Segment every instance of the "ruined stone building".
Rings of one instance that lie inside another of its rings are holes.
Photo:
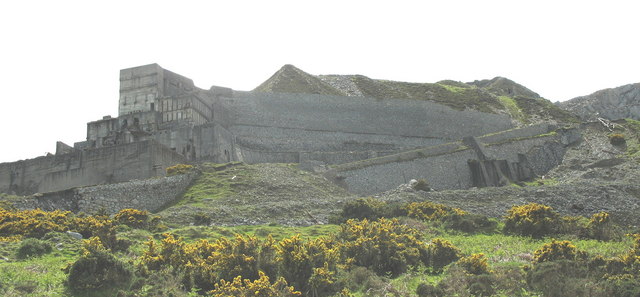
[[[87,124],[87,139],[70,146],[58,142],[56,154],[32,159],[0,164],[0,192],[19,194],[27,194],[57,191],[74,187],[127,181],[165,175],[165,167],[180,163],[243,161],[249,163],[278,162],[335,165],[334,177],[348,185],[350,181],[360,183],[362,188],[385,175],[400,175],[388,168],[376,173],[363,172],[383,164],[375,160],[394,159],[398,153],[459,142],[463,137],[484,135],[514,128],[509,115],[455,109],[429,101],[405,99],[380,99],[363,96],[348,96],[295,93],[268,93],[240,91],[214,86],[204,90],[194,85],[191,79],[164,69],[155,64],[120,70],[120,93],[117,117],[107,116]],[[468,173],[463,174],[450,179],[456,181],[444,183],[442,188],[462,188],[472,186]],[[464,153],[457,145],[447,152],[461,154],[462,168],[447,172],[472,172],[466,165],[467,159],[477,159],[476,155]],[[496,158],[519,160],[517,153],[528,153],[531,147],[524,147],[512,155],[496,152]],[[547,126],[523,132],[529,136],[548,132]],[[417,167],[411,170],[411,177],[428,174],[428,170]],[[408,168],[397,167],[403,172]],[[394,177],[391,182],[400,181]]]

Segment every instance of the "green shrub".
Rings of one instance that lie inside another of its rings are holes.
[[[467,287],[469,292],[473,296],[484,297],[493,296],[495,293],[494,285],[495,281],[493,276],[488,274],[481,274],[479,275],[473,275],[469,276]]]
[[[68,275],[66,284],[72,291],[81,292],[86,292],[97,289],[121,287],[124,284],[128,283],[132,276],[132,272],[122,261],[117,258],[106,249],[97,237],[93,237],[85,241],[83,255],[66,269]]]
[[[450,241],[438,238],[435,238],[428,244],[426,256],[423,259],[424,264],[432,268],[434,272],[438,273],[442,271],[445,266],[459,259],[460,257],[461,251],[450,242]]]
[[[623,297],[636,297],[640,296],[640,280],[632,278],[617,278],[613,279],[609,279],[605,286],[607,292],[609,296]]]
[[[474,233],[481,232],[490,233],[495,232],[498,223],[496,220],[490,219],[487,216],[467,213],[461,215],[457,215],[449,216],[444,218],[442,224],[444,228],[449,229],[456,230],[468,233]]]
[[[417,191],[422,191],[429,192],[431,189],[429,183],[424,179],[420,179],[414,184],[413,184],[412,188]]]
[[[339,271],[339,275],[338,279],[342,286],[347,288],[353,291],[366,291],[374,286],[374,284],[381,283],[385,282],[375,272],[365,267],[356,266],[346,271]]]
[[[537,264],[527,272],[527,283],[533,288],[542,292],[544,296],[556,296],[560,297],[579,296],[607,296],[597,294],[598,287],[594,283],[595,280],[589,278],[589,272],[585,264],[577,261],[567,260],[559,260],[557,261],[550,261]]]
[[[609,135],[609,140],[612,145],[624,145],[626,142],[625,135],[616,133],[617,134],[613,134]]]
[[[600,212],[592,215],[586,228],[587,237],[594,239],[606,241],[607,240],[611,240],[613,236],[615,227],[613,223],[610,218],[610,215],[606,212]]]
[[[193,219],[194,217],[194,225],[199,226],[207,226],[211,224],[212,220],[211,216],[207,214],[202,212],[197,212],[199,213],[194,214]]]
[[[416,294],[420,297],[444,297],[445,293],[443,289],[438,286],[435,286],[431,284],[426,283],[423,283],[419,284],[416,290]]]
[[[560,215],[548,206],[535,203],[531,203],[520,206],[514,206],[509,210],[507,215],[504,220],[505,225],[503,230],[506,232],[527,236],[531,236],[535,238],[539,238],[556,233],[558,228],[561,224]]]
[[[440,224],[445,228],[466,232],[489,232],[494,230],[497,225],[497,222],[490,220],[485,216],[481,215],[471,214],[460,209],[447,206],[443,204],[434,203],[429,201],[422,202],[416,202],[407,204],[404,208],[407,214],[407,216],[429,222],[434,222]]]
[[[391,204],[372,198],[360,198],[345,203],[341,212],[339,215],[330,218],[330,223],[337,224],[343,223],[350,219],[362,220],[363,219],[374,220],[385,217],[390,218],[405,215],[405,213],[401,207],[397,204]]]
[[[43,255],[52,252],[52,246],[48,242],[41,240],[33,238],[28,238],[23,240],[20,245],[17,251],[16,257],[19,259],[24,259],[30,257],[35,257]]]

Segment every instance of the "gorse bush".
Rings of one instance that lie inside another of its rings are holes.
[[[419,264],[422,258],[426,256],[427,251],[419,233],[415,230],[399,223],[397,219],[380,219],[376,221],[370,221],[365,219],[361,221],[350,220],[343,224],[337,237],[341,243],[341,250],[342,256],[346,263],[369,268],[380,275],[390,274],[397,275],[407,271],[408,267]]]
[[[81,292],[86,292],[98,289],[103,289],[113,287],[119,287],[129,282],[133,273],[123,262],[118,259],[106,248],[103,245],[98,237],[93,237],[85,241],[83,247],[84,251],[82,256],[64,270],[68,273],[67,281],[67,285],[72,291]]]
[[[68,211],[55,210],[53,211],[43,211],[39,209],[31,210],[6,210],[0,208],[0,238],[12,237],[26,237],[41,238],[46,234],[50,232],[57,232],[72,231],[80,233],[84,238],[99,237],[102,244],[108,248],[114,250],[126,250],[130,244],[130,242],[116,238],[116,228],[118,221],[135,227],[145,227],[154,222],[148,220],[148,213],[145,211],[140,211],[133,209],[125,209],[115,215],[113,220],[106,215],[95,215],[91,216],[75,215]]]
[[[340,214],[330,218],[330,223],[338,224],[343,223],[350,219],[363,220],[361,219],[375,220],[381,218],[389,218],[406,215],[406,211],[398,204],[391,204],[372,198],[361,198],[346,202]]]
[[[317,294],[319,292],[325,293],[335,291],[338,289],[333,286],[335,282],[335,275],[340,255],[336,241],[326,238],[321,238],[311,241],[302,241],[298,235],[293,237],[284,239],[278,243],[277,256],[277,260],[280,274],[298,289],[305,293],[314,292]]]
[[[574,245],[569,241],[559,241],[553,240],[549,243],[545,244],[534,252],[534,262],[537,263],[560,260],[575,260],[578,255],[578,251],[575,245]]]
[[[623,134],[615,133],[617,134],[613,134],[609,135],[609,140],[612,145],[622,145],[626,143],[625,135]]]
[[[142,229],[148,227],[149,216],[149,212],[145,210],[141,210],[133,209],[127,208],[129,209],[123,209],[114,215],[113,220],[119,224],[127,225],[128,226],[134,228]]]
[[[295,291],[293,287],[289,286],[284,278],[278,278],[276,282],[271,283],[268,276],[261,272],[259,274],[259,278],[253,281],[238,276],[229,282],[222,280],[217,284],[216,284],[214,289],[209,292],[209,296],[216,297],[288,297],[298,296],[302,295],[299,291]]]
[[[464,257],[457,261],[458,265],[462,267],[468,274],[479,275],[484,274],[488,274],[491,272],[488,265],[488,260],[482,252],[477,254],[473,254],[467,257]]]
[[[71,212],[57,210],[49,212],[38,209],[30,210],[7,210],[0,208],[0,236],[5,237],[5,236],[20,235],[27,237],[31,237],[40,238],[49,232],[54,231],[62,232],[67,230],[70,224]]]
[[[550,235],[555,233],[561,221],[559,214],[550,207],[548,206],[535,203],[531,203],[520,206],[513,206],[508,212],[504,219],[505,224],[504,229],[507,232],[527,236],[531,236],[535,238],[540,238],[544,236]]]
[[[404,208],[406,210],[407,216],[429,222],[434,222],[446,228],[466,232],[492,232],[497,225],[497,221],[489,220],[486,216],[471,214],[458,208],[451,207],[441,204],[426,201],[424,202],[416,202],[407,204]]]
[[[194,170],[196,168],[192,165],[184,164],[176,164],[178,165],[171,166],[166,168],[166,174],[167,176],[171,176],[189,173],[190,172]]]
[[[445,218],[453,216],[463,216],[469,213],[460,209],[447,206],[443,204],[439,204],[426,201],[427,202],[419,202],[411,203],[405,206],[408,216],[426,221],[443,221]]]
[[[43,255],[51,252],[52,248],[51,244],[45,241],[33,238],[27,238],[21,242],[16,254],[17,259],[24,259],[30,257],[34,257]]]
[[[147,244],[148,248],[140,259],[139,269],[144,275],[148,271],[161,270],[167,267],[178,268],[177,272],[185,276],[184,283],[186,287],[204,291],[213,290],[213,284],[220,283],[237,282],[236,278],[240,276],[244,280],[253,281],[261,278],[262,274],[273,279],[282,276],[297,289],[307,294],[311,292],[324,293],[333,292],[340,288],[334,287],[336,267],[339,257],[338,250],[334,242],[329,239],[321,238],[311,241],[304,241],[296,236],[276,242],[270,237],[262,242],[255,237],[237,235],[232,239],[222,238],[210,243],[204,239],[190,244],[169,234],[164,234],[159,246],[152,239]]]
[[[456,247],[448,240],[438,238],[434,238],[428,245],[427,252],[423,258],[423,262],[428,266],[432,268],[434,272],[440,273],[444,267],[449,264],[459,259],[461,254],[461,250]]]
[[[614,237],[614,233],[616,228],[611,220],[610,215],[606,212],[600,212],[593,215],[590,219],[585,231],[586,237],[599,240],[610,240]]]

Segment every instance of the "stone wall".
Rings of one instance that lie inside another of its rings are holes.
[[[38,208],[49,211],[57,209],[67,210],[75,212],[95,213],[102,210],[112,213],[116,213],[121,209],[132,208],[154,212],[173,202],[177,198],[183,194],[197,176],[197,174],[186,174],[175,176],[142,180],[136,180],[120,183],[76,188],[55,192],[35,195],[34,197],[27,197],[15,203],[16,208],[29,209]]]
[[[364,152],[376,154],[384,154],[390,151],[400,151],[439,144],[456,140],[468,135],[481,135],[512,128],[511,120],[507,116],[467,110],[460,111],[428,101],[400,99],[380,99],[361,97],[349,97],[306,94],[257,93],[235,91],[233,97],[221,97],[220,102],[228,111],[229,130],[235,137],[235,147],[238,159],[249,163],[270,162],[277,160],[298,160],[296,153],[307,154],[318,152]]]
[[[335,166],[324,175],[351,191],[361,195],[370,195],[392,189],[413,179],[425,178],[432,187],[438,190],[451,189],[467,189],[473,186],[471,171],[468,164],[468,160],[479,160],[478,154],[472,149],[460,142],[456,142],[352,163]],[[502,137],[496,136],[490,139],[497,142],[485,144],[484,150],[488,158],[513,162],[519,162],[522,154],[528,161],[529,165],[535,174],[540,175],[544,174],[554,167],[560,164],[569,143],[562,141],[568,138],[566,134],[578,133],[574,129],[566,130],[561,129],[554,133],[548,133],[527,137],[523,135],[530,135],[534,129],[527,129],[520,132],[510,131]],[[580,139],[572,136],[573,141]]]
[[[0,192],[11,193],[22,195],[58,191],[74,187],[128,181],[134,179],[147,178],[155,176],[164,176],[166,167],[185,162],[185,158],[177,153],[154,141],[144,141],[133,143],[87,150],[77,150],[70,153],[46,156],[9,163],[0,163]]]

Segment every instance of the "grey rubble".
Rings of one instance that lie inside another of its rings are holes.
[[[593,120],[599,117],[611,120],[615,120],[627,118],[631,119],[640,120],[640,83],[636,83],[598,91],[592,94],[575,98],[567,101],[556,104],[564,109],[572,112],[584,120]]]

